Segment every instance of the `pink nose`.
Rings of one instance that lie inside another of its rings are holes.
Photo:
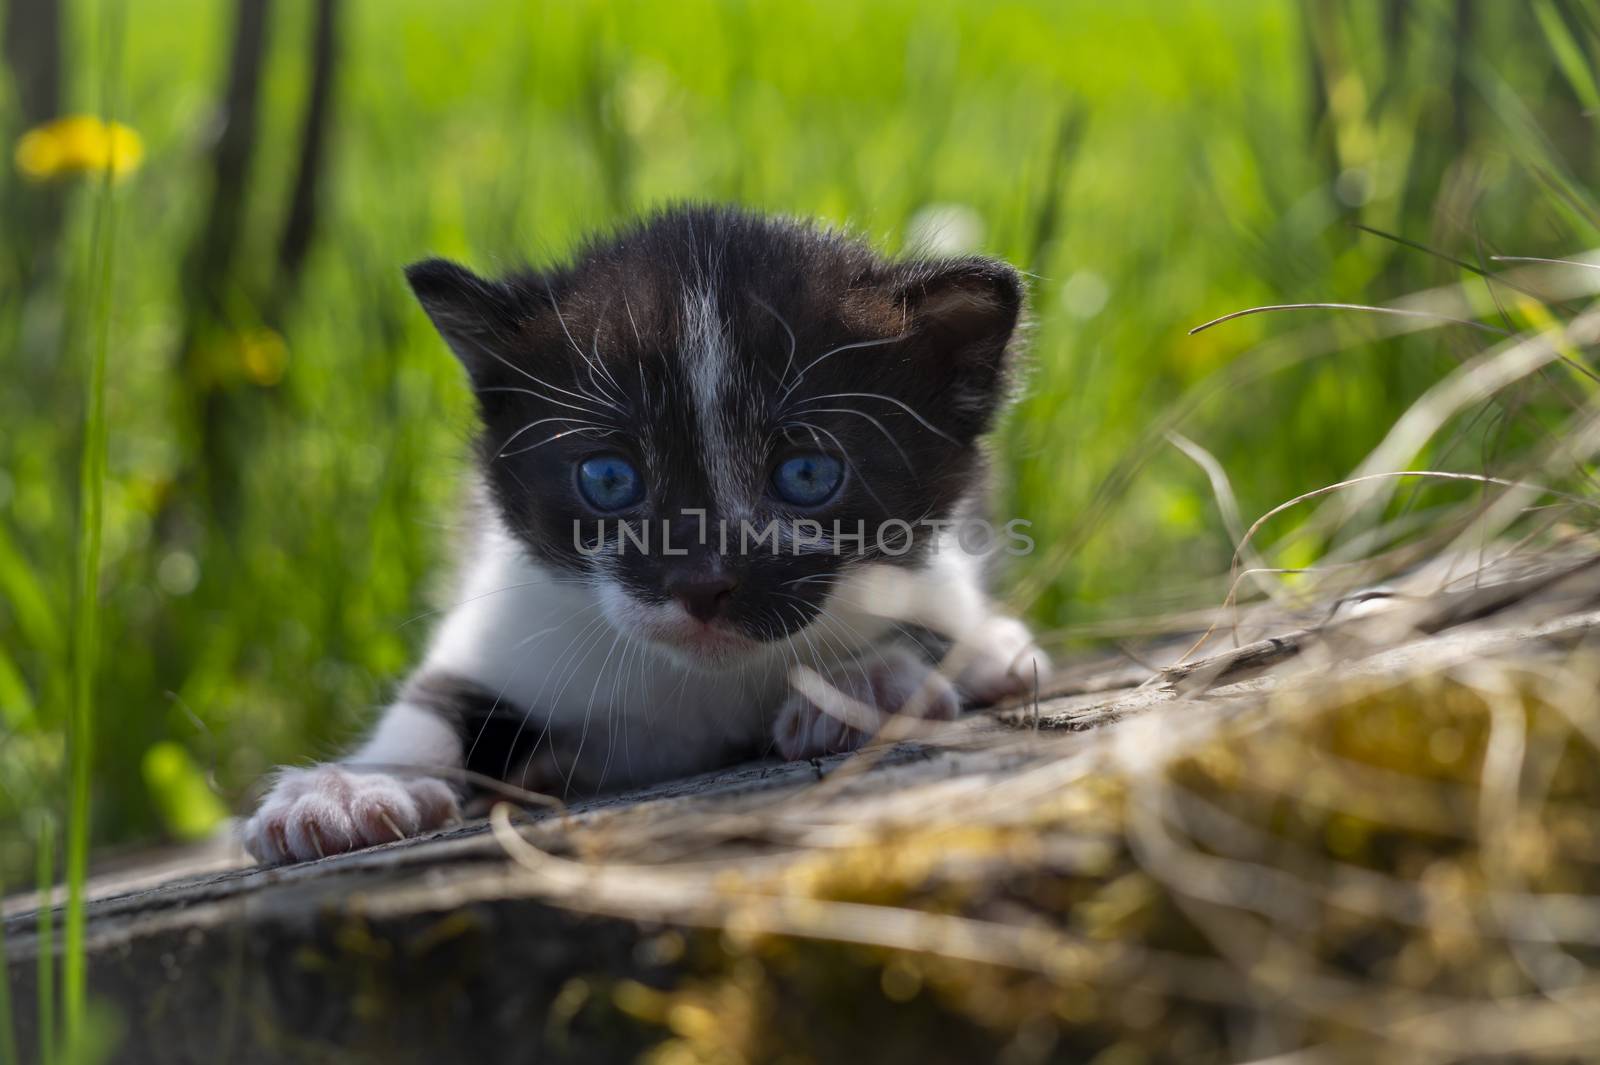
[[[730,577],[685,576],[669,579],[666,586],[669,593],[676,598],[690,616],[702,622],[710,622],[725,611],[737,583]]]

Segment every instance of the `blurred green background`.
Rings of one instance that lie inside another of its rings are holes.
[[[1188,327],[1250,304],[1311,300],[1375,302],[1471,277],[1471,269],[1354,229],[1355,219],[1478,265],[1490,254],[1569,255],[1594,241],[1596,10],[1563,1],[1420,0],[1351,4],[1282,0],[944,3],[910,0],[548,2],[396,0],[135,0],[106,57],[97,5],[8,0],[0,121],[7,146],[59,115],[94,112],[109,75],[115,117],[138,134],[142,162],[118,182],[108,376],[109,451],[93,761],[93,838],[101,846],[204,834],[275,764],[331,754],[369,719],[427,637],[471,425],[464,379],[407,294],[400,267],[429,253],[458,257],[481,269],[556,259],[583,233],[673,199],[728,201],[846,224],[889,250],[928,239],[1006,257],[1031,273],[1034,370],[1026,396],[1002,432],[1002,511],[1033,520],[1041,552],[1008,575],[1034,621],[1066,643],[1106,618],[1217,603],[1232,547],[1204,471],[1170,446],[1144,447],[1158,415],[1262,339],[1305,323],[1260,315],[1189,338]],[[90,230],[98,181],[82,174],[27,175],[21,151],[0,189],[0,876],[17,885],[37,839],[63,819],[74,526],[89,332]],[[1182,423],[1229,473],[1247,521],[1284,499],[1347,475],[1405,406],[1461,358],[1455,332],[1374,342],[1368,321],[1341,318],[1342,350],[1218,392]],[[1434,463],[1475,470],[1525,430],[1487,417],[1466,428]]]

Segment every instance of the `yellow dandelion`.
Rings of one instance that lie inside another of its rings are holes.
[[[144,150],[142,140],[134,129],[116,122],[106,122],[93,115],[74,115],[56,119],[28,131],[19,138],[14,153],[17,170],[29,180],[44,181],[82,173],[100,173],[109,169],[114,177],[122,178],[136,170],[142,161]]]
[[[281,382],[288,362],[289,352],[284,337],[267,327],[239,334],[238,339],[238,356],[245,374],[254,384],[264,387],[274,386]]]

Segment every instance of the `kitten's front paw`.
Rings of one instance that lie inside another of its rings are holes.
[[[1026,694],[1033,690],[1036,676],[1041,685],[1050,678],[1051,661],[1036,645],[1028,628],[1018,619],[1001,616],[991,618],[956,644],[947,660],[956,671],[956,685],[978,705],[988,705],[1009,697]]]
[[[257,811],[241,829],[242,844],[262,864],[302,861],[398,840],[444,825],[459,817],[456,795],[441,781],[428,777],[402,778],[384,774],[355,772],[335,764],[284,771]]]
[[[905,713],[921,719],[952,720],[959,712],[960,700],[951,682],[916,654],[891,647],[865,661],[857,661],[821,681],[814,676],[791,693],[780,708],[774,731],[775,745],[782,758],[793,760],[853,750],[877,733],[890,714]]]

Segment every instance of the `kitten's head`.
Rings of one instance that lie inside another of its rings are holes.
[[[483,473],[504,522],[541,563],[593,585],[611,623],[706,667],[731,663],[816,621],[840,577],[864,563],[918,566],[934,540],[922,521],[948,519],[975,495],[983,470],[978,438],[992,426],[1006,392],[1008,359],[1023,296],[1015,270],[986,258],[887,260],[852,239],[794,222],[718,208],[675,208],[582,248],[567,266],[489,280],[445,260],[422,261],[406,271],[414,292],[471,377],[483,423],[479,449]]]

